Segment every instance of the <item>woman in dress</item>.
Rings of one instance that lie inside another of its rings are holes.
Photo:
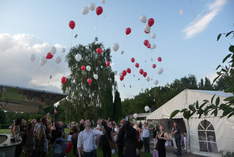
[[[166,152],[165,143],[169,138],[168,139],[168,135],[164,130],[164,129],[163,125],[160,125],[159,128],[159,132],[157,136],[157,140],[158,140],[157,142],[156,149],[158,152],[159,157],[166,157]]]

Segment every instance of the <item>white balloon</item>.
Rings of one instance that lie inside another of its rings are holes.
[[[83,15],[85,15],[89,13],[89,7],[87,6],[83,8],[81,12],[82,12]]]
[[[100,0],[101,2],[101,3],[105,4],[106,1],[104,0]]]
[[[41,59],[40,65],[42,66],[46,64],[47,60],[43,57]]]
[[[33,63],[36,59],[36,58],[35,54],[32,54],[30,58],[30,59]]]
[[[119,47],[119,44],[118,43],[114,43],[112,47],[112,48],[115,52],[118,51]]]
[[[163,73],[164,71],[162,67],[161,69],[159,69],[158,73],[159,75]]]
[[[142,23],[146,23],[147,21],[147,17],[145,16],[140,16],[139,19]]]
[[[76,54],[75,58],[78,63],[82,58],[82,57],[79,53],[77,54]]]
[[[151,49],[155,49],[156,48],[156,44],[152,44],[151,47]]]
[[[62,52],[65,53],[66,49],[64,48],[62,48]]]
[[[89,10],[92,11],[94,11],[96,7],[97,6],[93,3],[92,2],[89,6]]]
[[[181,8],[179,11],[180,16],[181,15],[185,14],[184,13],[184,12]]]
[[[150,37],[153,39],[157,38],[156,37],[156,35],[153,31],[151,34],[150,32]]]
[[[87,65],[86,68],[87,71],[91,71],[91,66]]]
[[[154,85],[158,85],[159,81],[157,80],[155,80]]]
[[[61,61],[61,58],[59,56],[57,57],[56,57],[55,61],[58,65]]]
[[[147,81],[149,82],[150,81],[150,77],[147,77]]]
[[[144,29],[145,32],[150,33],[151,29],[151,27],[147,25],[146,25]]]
[[[133,113],[133,117],[136,119],[138,115],[136,112],[134,115]]]
[[[146,111],[144,112],[149,112],[150,110],[149,106],[145,106],[144,110]]]
[[[51,49],[51,51],[54,55],[56,52],[56,47],[54,45]]]
[[[96,74],[93,75],[93,76],[96,81],[98,79],[98,75]]]

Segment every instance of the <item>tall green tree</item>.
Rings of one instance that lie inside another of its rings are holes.
[[[122,117],[123,116],[122,111],[122,105],[120,95],[117,89],[115,92],[115,96],[113,106],[113,116],[112,116],[115,121],[119,121]]]
[[[105,49],[102,43],[99,43],[96,38],[95,41],[87,45],[79,45],[75,47],[71,48],[70,52],[66,56],[67,60],[71,73],[68,77],[68,81],[61,86],[63,90],[68,96],[63,103],[66,107],[66,112],[73,115],[77,116],[76,120],[83,118],[96,119],[100,117],[106,118],[111,116],[111,112],[113,107],[113,98],[112,94],[116,87],[116,83],[114,77],[114,73],[111,68],[111,66],[106,66],[106,62],[111,62],[110,49]],[[86,71],[81,70],[81,66],[87,66],[91,67],[90,72],[87,68]],[[97,54],[95,50],[100,47],[103,51],[101,54]],[[80,55],[81,59],[77,61],[76,55]],[[88,84],[87,79],[92,79],[92,83]],[[99,76],[97,77],[93,76]]]

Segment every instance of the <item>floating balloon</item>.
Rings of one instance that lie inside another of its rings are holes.
[[[142,76],[144,74],[144,70],[142,69],[140,69],[139,72]]]
[[[152,32],[150,35],[151,38],[154,39],[156,38],[156,34]]]
[[[124,51],[121,51],[122,56],[124,53]]]
[[[124,80],[124,76],[120,76],[120,80],[123,81]]]
[[[105,63],[106,67],[110,66],[110,61],[106,61]]]
[[[147,76],[147,72],[144,72],[143,75],[145,78]]]
[[[62,52],[65,53],[66,51],[66,49],[64,48],[62,48]]]
[[[144,110],[146,111],[144,112],[149,112],[150,110],[149,106],[145,106]]]
[[[151,27],[154,25],[154,19],[153,18],[149,18],[148,21],[148,26]]]
[[[155,49],[156,48],[156,44],[152,44],[151,49]]]
[[[184,12],[181,8],[179,11],[180,16],[181,15],[185,14],[184,13]]]
[[[61,83],[64,84],[66,84],[68,80],[64,75],[61,79]]]
[[[151,26],[150,28],[147,24],[144,29],[144,31],[146,34],[150,33],[151,29]]]
[[[46,56],[46,59],[52,59],[53,58],[53,54],[50,52],[48,52]]]
[[[81,67],[82,72],[83,71],[87,70],[86,69],[86,68],[83,64]]]
[[[82,12],[83,15],[85,15],[89,13],[89,6],[88,8],[87,6],[83,8],[81,12]]]
[[[61,61],[61,59],[58,55],[55,60],[55,61],[58,65]]]
[[[139,63],[136,63],[135,66],[137,68],[139,68]]]
[[[101,0],[101,3],[105,4],[106,0]]]
[[[150,77],[147,77],[147,81],[149,82],[150,81]]]
[[[71,20],[69,23],[69,25],[70,29],[74,29],[76,24],[75,25],[75,21]]]
[[[164,71],[162,67],[158,72],[159,75],[163,73],[163,72]]]
[[[138,115],[136,112],[134,115],[133,113],[133,117],[136,119]]]
[[[148,40],[144,40],[144,44],[147,48],[148,47],[150,43],[149,42]]]
[[[125,71],[127,71],[127,73],[131,73],[131,69],[129,68]]]
[[[97,54],[102,54],[103,51],[102,48],[97,48],[96,51]]]
[[[127,29],[126,27],[125,34],[128,35],[131,33],[131,28],[129,26]]]
[[[56,52],[56,47],[54,46],[52,47],[50,53],[51,51],[54,55]]]
[[[86,68],[87,71],[91,71],[91,66],[87,65]]]
[[[81,54],[77,53],[79,54],[76,54],[75,58],[78,63],[82,58]]]
[[[118,51],[119,47],[119,44],[118,43],[114,43],[112,47],[112,48],[115,52]]]
[[[99,5],[96,9],[96,13],[97,15],[101,15],[103,12],[103,8],[100,6]]]
[[[142,23],[146,23],[147,21],[147,17],[145,16],[140,16],[139,19]]]
[[[131,62],[134,63],[135,62],[135,58],[131,58]]]
[[[122,76],[126,76],[127,72],[125,69],[122,73]]]
[[[93,79],[89,78],[88,77],[87,82],[91,87],[92,81],[92,80]]]
[[[155,80],[154,83],[154,85],[158,85],[159,81],[157,80]]]
[[[151,44],[149,43],[147,46],[147,48],[151,48]]]
[[[158,66],[155,64],[153,64],[152,67],[154,69]]]
[[[98,75],[96,74],[93,75],[93,76],[96,81],[98,79]]]
[[[31,62],[33,62],[37,59],[36,58],[35,54],[32,54],[30,58]]]
[[[96,6],[94,3],[91,3],[89,6],[89,10],[92,11],[94,11]]]
[[[41,59],[40,65],[42,66],[46,64],[47,60],[43,57]]]
[[[162,58],[160,57],[158,57],[157,60],[158,62],[162,62]]]

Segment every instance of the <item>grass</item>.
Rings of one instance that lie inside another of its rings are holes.
[[[0,129],[0,134],[10,134],[10,129]]]

